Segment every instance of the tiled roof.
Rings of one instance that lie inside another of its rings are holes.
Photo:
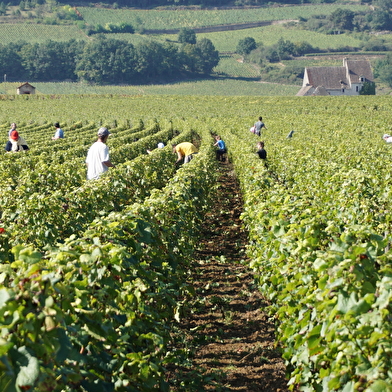
[[[372,71],[369,60],[348,60],[346,57],[343,61],[343,66],[323,67],[306,67],[305,70],[303,85],[299,92],[296,94],[297,96],[314,95],[330,95],[330,91],[336,90],[334,92],[335,95],[339,89],[341,93],[345,93],[343,89],[347,89],[357,94],[361,87],[357,87],[365,81],[373,82],[374,80]]]
[[[309,84],[315,87],[320,86],[325,86],[326,89],[331,89],[350,88],[352,83],[359,83],[359,78],[364,76],[365,80],[372,81],[374,80],[369,60],[353,60],[343,59],[343,66],[325,67],[308,67],[306,70],[308,76]]]
[[[309,84],[315,87],[320,86],[324,86],[328,89],[339,89],[343,86],[349,87],[349,82],[347,78],[346,68],[342,66],[336,66],[334,67],[312,67],[306,68],[307,73],[309,81]]]
[[[310,91],[309,90],[313,89],[313,86],[309,85],[305,86],[303,86],[296,95],[297,96],[303,96],[308,95],[306,94]]]
[[[18,89],[24,86],[29,86],[33,88],[36,88],[30,84],[31,83],[26,82],[22,84],[18,87]]]
[[[365,79],[369,81],[374,81],[373,76],[369,62],[366,60],[346,60],[348,71],[349,69],[349,76],[352,84],[353,83],[357,83],[360,77],[364,77]]]

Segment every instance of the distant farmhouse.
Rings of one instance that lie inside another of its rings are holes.
[[[362,88],[365,82],[374,82],[373,75],[369,60],[348,60],[346,57],[343,61],[343,66],[323,67],[306,67],[305,70],[302,88],[300,90],[296,95],[301,96],[328,95],[358,95]]]
[[[36,88],[27,82],[25,83],[24,83],[17,88],[17,94],[35,94],[35,92]]]

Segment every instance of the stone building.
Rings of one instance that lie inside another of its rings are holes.
[[[30,84],[27,82],[26,82],[22,84],[17,88],[17,93],[18,95],[25,94],[35,94],[35,87]]]
[[[370,62],[367,60],[348,60],[346,57],[343,61],[343,66],[321,67],[306,67],[304,75],[303,84],[300,90],[296,95],[299,96],[324,95],[358,95],[362,88],[365,82],[374,82],[373,74],[371,68]]]

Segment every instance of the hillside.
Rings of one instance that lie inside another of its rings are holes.
[[[60,42],[71,40],[89,42],[95,37],[86,34],[86,27],[118,25],[122,23],[129,23],[135,27],[135,33],[102,33],[105,37],[123,40],[133,45],[148,45],[152,41],[164,45],[170,44],[178,45],[178,33],[182,28],[192,29],[196,32],[198,40],[209,39],[219,52],[220,60],[209,77],[195,75],[190,78],[184,78],[173,81],[173,77],[159,77],[145,83],[141,82],[137,87],[126,86],[130,83],[121,83],[123,86],[102,86],[86,83],[71,83],[51,84],[26,76],[21,81],[29,80],[37,85],[37,90],[42,93],[120,93],[197,94],[213,94],[218,92],[222,95],[294,95],[300,87],[304,67],[310,65],[333,65],[340,64],[343,57],[357,55],[358,50],[371,42],[382,41],[387,46],[392,37],[387,33],[378,38],[368,33],[328,34],[307,29],[297,21],[312,18],[317,14],[329,15],[342,8],[355,12],[368,12],[369,6],[356,3],[346,4],[335,3],[329,4],[258,7],[210,8],[143,9],[95,7],[76,6],[76,7],[60,6],[54,9],[42,8],[38,17],[36,8],[26,9],[18,14],[18,6],[10,7],[4,15],[0,17],[0,30],[3,40],[3,45],[14,43],[16,38],[34,44],[44,44],[48,39]],[[238,42],[248,37],[254,39],[258,46],[264,48],[273,48],[282,40],[296,45],[304,43],[320,51],[334,53],[334,58],[315,56],[310,57],[292,56],[279,61],[267,62],[264,57],[250,58],[237,54]],[[0,58],[0,72],[7,75],[7,81],[15,81],[16,75],[2,67]],[[383,51],[376,57],[363,52],[362,56],[369,58],[373,65],[387,52]],[[1,84],[0,90],[11,95],[14,90],[14,86]],[[378,81],[378,92],[383,94],[389,91],[386,85]],[[260,86],[259,82],[268,83],[270,87]],[[77,20],[67,19],[67,16],[75,15]]]

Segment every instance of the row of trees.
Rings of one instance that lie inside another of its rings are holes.
[[[89,26],[84,26],[84,29],[87,35],[111,33],[129,33],[133,34],[135,31],[132,25],[128,23],[123,22],[121,23],[106,23],[105,25]]]
[[[300,24],[304,29],[321,32],[322,33],[333,34],[337,32],[343,33],[349,31],[371,31],[392,30],[392,16],[389,10],[380,8],[363,12],[354,12],[350,10],[339,8],[329,15],[315,15],[308,19],[300,18]]]
[[[320,48],[314,47],[305,41],[297,42],[294,43],[281,37],[276,44],[269,46],[265,46],[261,43],[257,43],[253,37],[246,37],[243,39],[239,40],[236,50],[237,53],[245,57],[245,60],[261,64],[266,61],[271,62],[276,62],[289,59],[293,56],[301,56],[307,53],[321,52]]]
[[[88,42],[72,40],[65,42],[48,41],[42,44],[34,44],[23,42],[0,45],[0,74],[6,74],[8,80],[51,81],[58,81],[69,80],[73,81],[82,80],[95,83],[139,83],[177,79],[182,75],[197,74],[209,74],[219,61],[219,54],[209,39],[203,38],[194,44],[186,43],[179,45],[172,43],[161,44],[154,41],[148,41],[134,45],[122,40],[110,39],[98,34],[97,38]]]
[[[375,62],[374,71],[374,76],[384,83],[390,87],[392,87],[392,54],[390,53],[382,59],[379,60]]]

